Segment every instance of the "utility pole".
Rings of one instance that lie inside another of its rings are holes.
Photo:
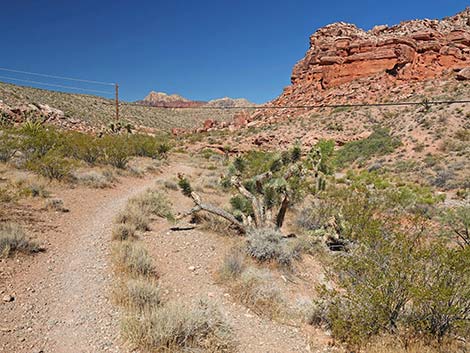
[[[116,121],[119,121],[119,86],[116,82],[115,87],[115,92],[116,110]]]

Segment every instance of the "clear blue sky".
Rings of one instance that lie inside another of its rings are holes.
[[[151,90],[177,93],[192,99],[207,100],[224,96],[245,97],[258,103],[272,99],[281,93],[283,87],[289,84],[292,67],[308,50],[308,37],[319,27],[337,21],[351,22],[367,30],[377,24],[395,24],[403,20],[419,18],[440,18],[454,14],[469,5],[469,0],[336,0],[324,1],[302,0],[231,0],[170,0],[160,1],[84,0],[76,1],[52,0],[28,0],[14,1],[2,0],[0,20],[1,46],[0,67],[113,82],[119,82],[123,99],[131,101],[140,99]],[[67,84],[71,83],[49,80],[48,82]],[[13,76],[0,71],[3,76]],[[14,75],[23,79],[28,76]],[[43,78],[30,78],[39,81]]]

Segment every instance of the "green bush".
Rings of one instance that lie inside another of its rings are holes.
[[[20,149],[29,161],[42,158],[49,152],[54,152],[63,146],[64,140],[64,135],[51,126],[45,126],[38,124],[25,124],[22,128],[18,130],[20,143],[19,146]]]
[[[66,137],[64,145],[63,150],[64,155],[80,160],[84,161],[89,164],[93,165],[99,162],[103,157],[103,152],[98,138],[94,136],[83,133],[75,132],[69,132],[65,133]]]
[[[134,152],[137,156],[145,157],[156,158],[160,155],[159,148],[160,145],[155,137],[144,135],[130,135],[129,139],[133,146]]]
[[[18,149],[19,145],[18,137],[9,130],[0,131],[0,162],[6,162],[10,160]]]
[[[342,168],[354,162],[363,162],[369,160],[371,157],[385,155],[394,151],[402,143],[396,138],[392,137],[387,129],[381,128],[377,128],[370,136],[362,140],[349,142],[340,149],[338,150],[335,161],[338,166]]]
[[[51,150],[41,157],[37,159],[30,160],[27,164],[27,168],[49,179],[64,180],[70,177],[72,169],[74,163],[69,160],[65,158],[59,153],[55,151]]]
[[[130,159],[134,152],[133,147],[129,140],[127,136],[119,135],[106,135],[101,138],[100,142],[100,146],[102,149],[104,157],[104,162],[117,168],[121,169],[125,169]]]

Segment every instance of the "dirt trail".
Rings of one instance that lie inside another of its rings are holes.
[[[160,182],[173,179],[179,171],[196,178],[206,178],[212,173],[186,157],[176,155],[160,175],[139,179],[124,178],[114,189],[96,190],[86,189],[66,190],[59,195],[71,213],[57,214],[48,221],[57,229],[48,234],[47,252],[31,258],[20,258],[7,262],[6,280],[0,269],[0,294],[13,293],[16,301],[9,303],[0,303],[0,352],[67,353],[124,352],[124,346],[120,339],[117,308],[111,303],[110,296],[113,275],[110,266],[109,254],[111,249],[110,234],[114,217],[125,205],[129,198]],[[153,224],[153,232],[147,234],[143,239],[152,256],[168,299],[182,298],[189,300],[206,298],[219,304],[227,320],[233,328],[238,345],[237,351],[242,353],[309,352],[308,341],[299,328],[280,324],[255,314],[231,298],[225,287],[215,282],[214,275],[222,262],[225,253],[239,240],[200,230],[170,232],[164,220]],[[176,212],[186,211],[192,203],[176,191],[168,191]]]
[[[110,293],[112,277],[109,258],[110,248],[110,233],[114,217],[125,205],[128,199],[154,184],[154,176],[142,179],[123,179],[114,189],[100,190],[67,190],[59,195],[71,212],[58,214],[49,221],[56,223],[56,231],[46,235],[49,242],[46,252],[31,259],[17,260],[26,267],[12,272],[13,276],[4,283],[0,282],[2,292],[13,293],[16,300],[10,303],[0,303],[0,352],[49,352],[66,353],[119,352],[119,329],[116,310],[110,301]]]

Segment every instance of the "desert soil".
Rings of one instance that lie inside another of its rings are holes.
[[[41,232],[38,237],[48,250],[34,256],[17,255],[0,263],[0,298],[11,295],[14,301],[0,301],[0,352],[59,353],[125,352],[129,350],[119,337],[119,312],[111,299],[113,276],[110,259],[111,243],[111,230],[114,218],[125,205],[129,198],[142,192],[148,187],[163,187],[163,181],[172,180],[179,171],[201,180],[210,173],[199,164],[181,156],[170,159],[170,164],[163,167],[159,174],[140,178],[122,178],[114,188],[99,190],[80,187],[75,189],[63,189],[56,192],[70,212],[66,213],[39,211],[39,205],[29,205],[32,220],[37,224]],[[239,239],[198,229],[174,232],[169,229],[170,225],[164,220],[156,220],[143,240],[153,258],[165,296],[170,300],[179,298],[190,301],[205,298],[218,304],[227,320],[233,328],[238,352],[271,353],[305,352],[316,351],[309,344],[312,340],[308,330],[294,324],[282,324],[257,315],[234,300],[223,285],[217,282],[216,274],[224,256]],[[168,191],[175,213],[185,211],[191,206],[191,202],[176,191]]]

